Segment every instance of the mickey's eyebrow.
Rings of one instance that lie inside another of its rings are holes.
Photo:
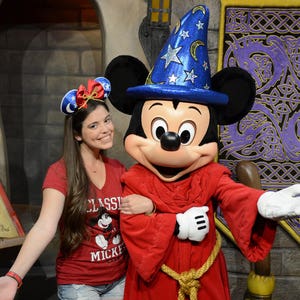
[[[201,111],[196,107],[194,106],[189,106],[190,109],[194,109],[199,112],[200,115],[202,115]]]
[[[162,103],[156,102],[152,104],[149,108],[149,110],[154,106],[158,105],[162,106]]]

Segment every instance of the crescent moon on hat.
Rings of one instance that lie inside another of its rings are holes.
[[[145,83],[146,85],[159,84],[165,84],[165,81],[158,82],[154,82],[152,79],[152,76],[153,68],[152,68],[147,78]]]
[[[199,10],[201,10],[204,15],[205,15],[206,12],[204,6],[199,5],[201,6],[196,6],[192,11],[193,14]]]
[[[68,103],[65,110],[68,114],[72,114],[74,111],[71,107],[71,103]]]
[[[194,41],[191,45],[190,50],[191,55],[196,62],[198,60],[196,56],[196,51],[199,45],[200,46],[205,46],[205,43],[204,42],[200,40],[198,40]]]

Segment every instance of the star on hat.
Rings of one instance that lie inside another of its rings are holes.
[[[190,10],[179,22],[173,30],[169,38],[162,49],[152,69],[149,74],[145,84],[128,88],[127,91],[128,96],[147,99],[177,99],[182,101],[206,104],[226,105],[228,101],[228,95],[211,90],[211,77],[207,45],[207,36],[209,17],[209,11],[207,7],[203,5],[199,5]]]

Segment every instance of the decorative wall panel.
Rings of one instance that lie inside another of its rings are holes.
[[[219,53],[218,69],[230,66],[238,66],[248,71],[256,81],[257,93],[254,105],[250,113],[239,122],[232,125],[220,127],[221,144],[219,157],[219,161],[233,171],[238,160],[249,160],[255,162],[258,168],[261,179],[262,188],[275,191],[296,183],[300,183],[300,1],[274,1],[263,0],[244,1],[222,0],[221,7]],[[294,238],[300,242],[300,218],[294,218],[280,223]]]

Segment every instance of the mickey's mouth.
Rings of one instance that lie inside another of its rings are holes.
[[[185,169],[183,168],[174,168],[161,166],[155,165],[152,166],[160,173],[160,174],[166,178],[170,178],[173,177],[179,173],[183,170]]]

